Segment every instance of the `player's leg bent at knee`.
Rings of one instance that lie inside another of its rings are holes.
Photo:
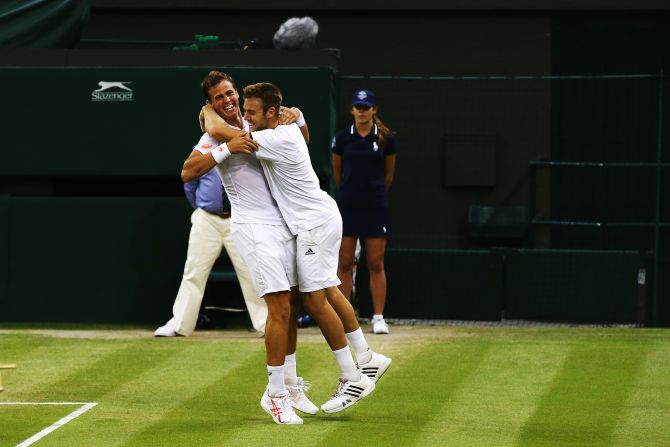
[[[342,323],[337,315],[326,299],[324,291],[315,291],[308,293],[302,293],[303,302],[307,311],[316,321],[323,335],[335,356],[340,370],[340,375],[343,380],[358,380],[360,376],[349,350]]]
[[[359,367],[361,372],[369,377],[372,381],[376,383],[386,371],[393,360],[379,353],[375,352],[370,348],[357,320],[351,304],[344,297],[340,292],[337,287],[326,289],[326,294],[329,301],[343,323],[346,337],[349,343],[354,350]]]
[[[341,411],[351,406],[371,393],[375,388],[374,382],[366,375],[359,371],[348,346],[342,323],[325,296],[325,291],[317,291],[303,294],[304,303],[308,311],[315,319],[319,325],[323,334],[332,350],[340,370],[340,377],[335,393],[320,407],[325,413],[333,413]]]

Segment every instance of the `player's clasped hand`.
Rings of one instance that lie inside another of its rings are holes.
[[[295,123],[299,117],[300,113],[292,109],[287,107],[281,106],[280,109],[280,113],[278,119],[279,125],[285,125]]]
[[[246,133],[230,140],[227,145],[231,153],[246,153],[250,154],[258,150],[258,144],[252,139],[248,133]]]

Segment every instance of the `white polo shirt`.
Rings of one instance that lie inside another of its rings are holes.
[[[286,225],[275,200],[271,194],[259,160],[252,155],[246,154],[233,154],[215,166],[231,203],[231,220],[236,223],[250,223],[276,225]],[[204,154],[209,152],[221,143],[206,133],[200,139],[199,143],[193,148]],[[248,130],[248,125],[245,121],[245,130]]]
[[[335,201],[324,191],[320,188],[318,178],[312,166],[307,146],[299,127],[295,124],[289,125],[280,125],[275,128],[252,132],[252,137],[259,145],[259,150],[255,153],[260,161],[271,192],[291,232],[295,235],[302,231],[310,230],[339,215],[339,211]]]

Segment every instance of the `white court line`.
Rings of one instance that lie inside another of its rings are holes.
[[[0,402],[0,405],[82,405],[82,407],[69,414],[58,421],[17,445],[16,447],[26,447],[31,445],[43,438],[47,435],[89,410],[98,404],[96,402]]]

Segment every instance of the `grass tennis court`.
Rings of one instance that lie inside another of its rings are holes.
[[[98,404],[36,442],[36,446],[256,446],[260,445],[321,446],[670,446],[670,331],[653,329],[562,327],[393,326],[390,336],[368,336],[372,347],[394,358],[393,364],[373,394],[349,410],[333,415],[305,416],[303,426],[277,426],[257,403],[266,382],[263,341],[243,330],[202,331],[192,338],[154,339],[150,328],[34,329],[0,326],[0,364],[15,363],[18,369],[3,372],[4,391],[0,393],[0,402],[69,402]],[[16,446],[82,406],[74,405],[0,405],[0,446]],[[335,390],[337,368],[329,349],[315,328],[299,330],[298,373],[313,383],[309,395],[318,406]]]

